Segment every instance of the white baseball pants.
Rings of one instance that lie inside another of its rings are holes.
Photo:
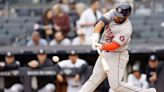
[[[114,92],[137,92],[141,91],[141,89],[137,87],[133,86],[123,82],[122,81],[123,76],[124,72],[125,69],[129,59],[129,55],[127,51],[123,52],[109,52],[103,51],[102,53],[104,57],[108,64],[109,68],[110,69],[108,73],[105,73],[103,69],[103,67],[101,63],[101,59],[100,56],[97,60],[93,70],[92,74],[87,82],[84,84],[79,92],[93,92],[103,80],[107,77],[108,77],[108,81],[111,88]]]

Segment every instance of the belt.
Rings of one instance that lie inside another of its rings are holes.
[[[126,52],[128,50],[121,51],[109,51],[103,50],[106,52],[114,52],[118,53],[119,52],[119,53]]]
[[[72,87],[76,88],[80,86],[76,85],[71,85],[71,87]]]

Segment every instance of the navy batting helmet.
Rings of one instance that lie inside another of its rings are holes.
[[[130,4],[125,2],[123,3],[122,3],[117,6],[116,7],[116,12],[115,10],[114,15],[121,18],[125,18],[129,16],[131,13],[131,9],[132,11]]]

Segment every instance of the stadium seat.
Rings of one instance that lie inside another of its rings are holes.
[[[146,42],[149,43],[154,43],[155,44],[156,43],[160,44],[164,44],[164,40],[159,38],[151,38],[150,36],[149,40],[148,38]]]
[[[0,29],[0,34],[6,34],[6,30],[4,29]]]
[[[31,14],[30,13],[30,9],[26,8],[18,8],[20,9],[16,9],[17,16],[30,16]]]
[[[160,33],[160,38],[164,38],[164,31],[163,31],[161,32]]]
[[[0,24],[2,24],[8,22],[8,18],[2,17],[0,17]]]
[[[152,28],[153,26],[153,31],[156,32],[156,31],[160,32],[164,31],[164,27],[162,27],[159,25],[153,25]]]
[[[34,9],[30,9],[32,14],[34,15],[32,16],[38,16],[42,15],[43,11],[42,8],[36,8]]]
[[[10,29],[17,28],[21,28],[22,27],[20,23],[15,23],[17,22],[13,23],[4,23],[3,26],[4,29]]]
[[[26,17],[19,17],[17,18],[9,18],[8,22],[15,23],[20,23],[21,24],[26,22],[27,21]]]
[[[159,38],[159,33],[158,32],[154,32],[147,31],[143,32],[140,32],[141,39],[142,38],[147,38],[145,39],[153,38],[151,39]]]
[[[131,23],[134,25],[139,25],[137,24],[141,25],[145,24],[146,17],[144,16],[136,16],[134,15],[130,17]]]
[[[138,38],[140,39],[132,39],[130,43],[131,44],[144,44],[146,41],[146,39]]]
[[[160,18],[156,17],[157,18],[148,18],[148,20],[146,22],[147,25],[160,25],[164,20],[164,18]]]
[[[34,22],[34,23],[39,20],[40,20],[40,17],[28,17],[27,20],[29,22]]]
[[[0,45],[3,46],[7,45],[11,45],[11,36],[9,35],[4,35],[0,34]]]
[[[13,38],[20,37],[18,36],[26,35],[26,31],[27,30],[23,29],[16,28],[14,29],[7,30],[7,33],[11,35],[12,35]]]
[[[150,32],[152,28],[150,25],[133,25],[133,30],[136,32],[146,32],[144,31]]]

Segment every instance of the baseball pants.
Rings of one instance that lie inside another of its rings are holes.
[[[127,51],[121,52],[109,52],[103,51],[102,53],[105,59],[106,60],[110,70],[109,71],[108,73],[105,73],[103,69],[103,67],[101,63],[101,59],[100,56],[97,60],[93,70],[92,74],[86,83],[84,84],[79,92],[94,92],[94,91],[106,77],[108,77],[108,81],[111,88],[114,92],[140,92],[141,90],[140,88],[130,85],[126,83],[122,82],[123,74],[124,76],[124,71],[128,62],[129,58],[129,55]]]

